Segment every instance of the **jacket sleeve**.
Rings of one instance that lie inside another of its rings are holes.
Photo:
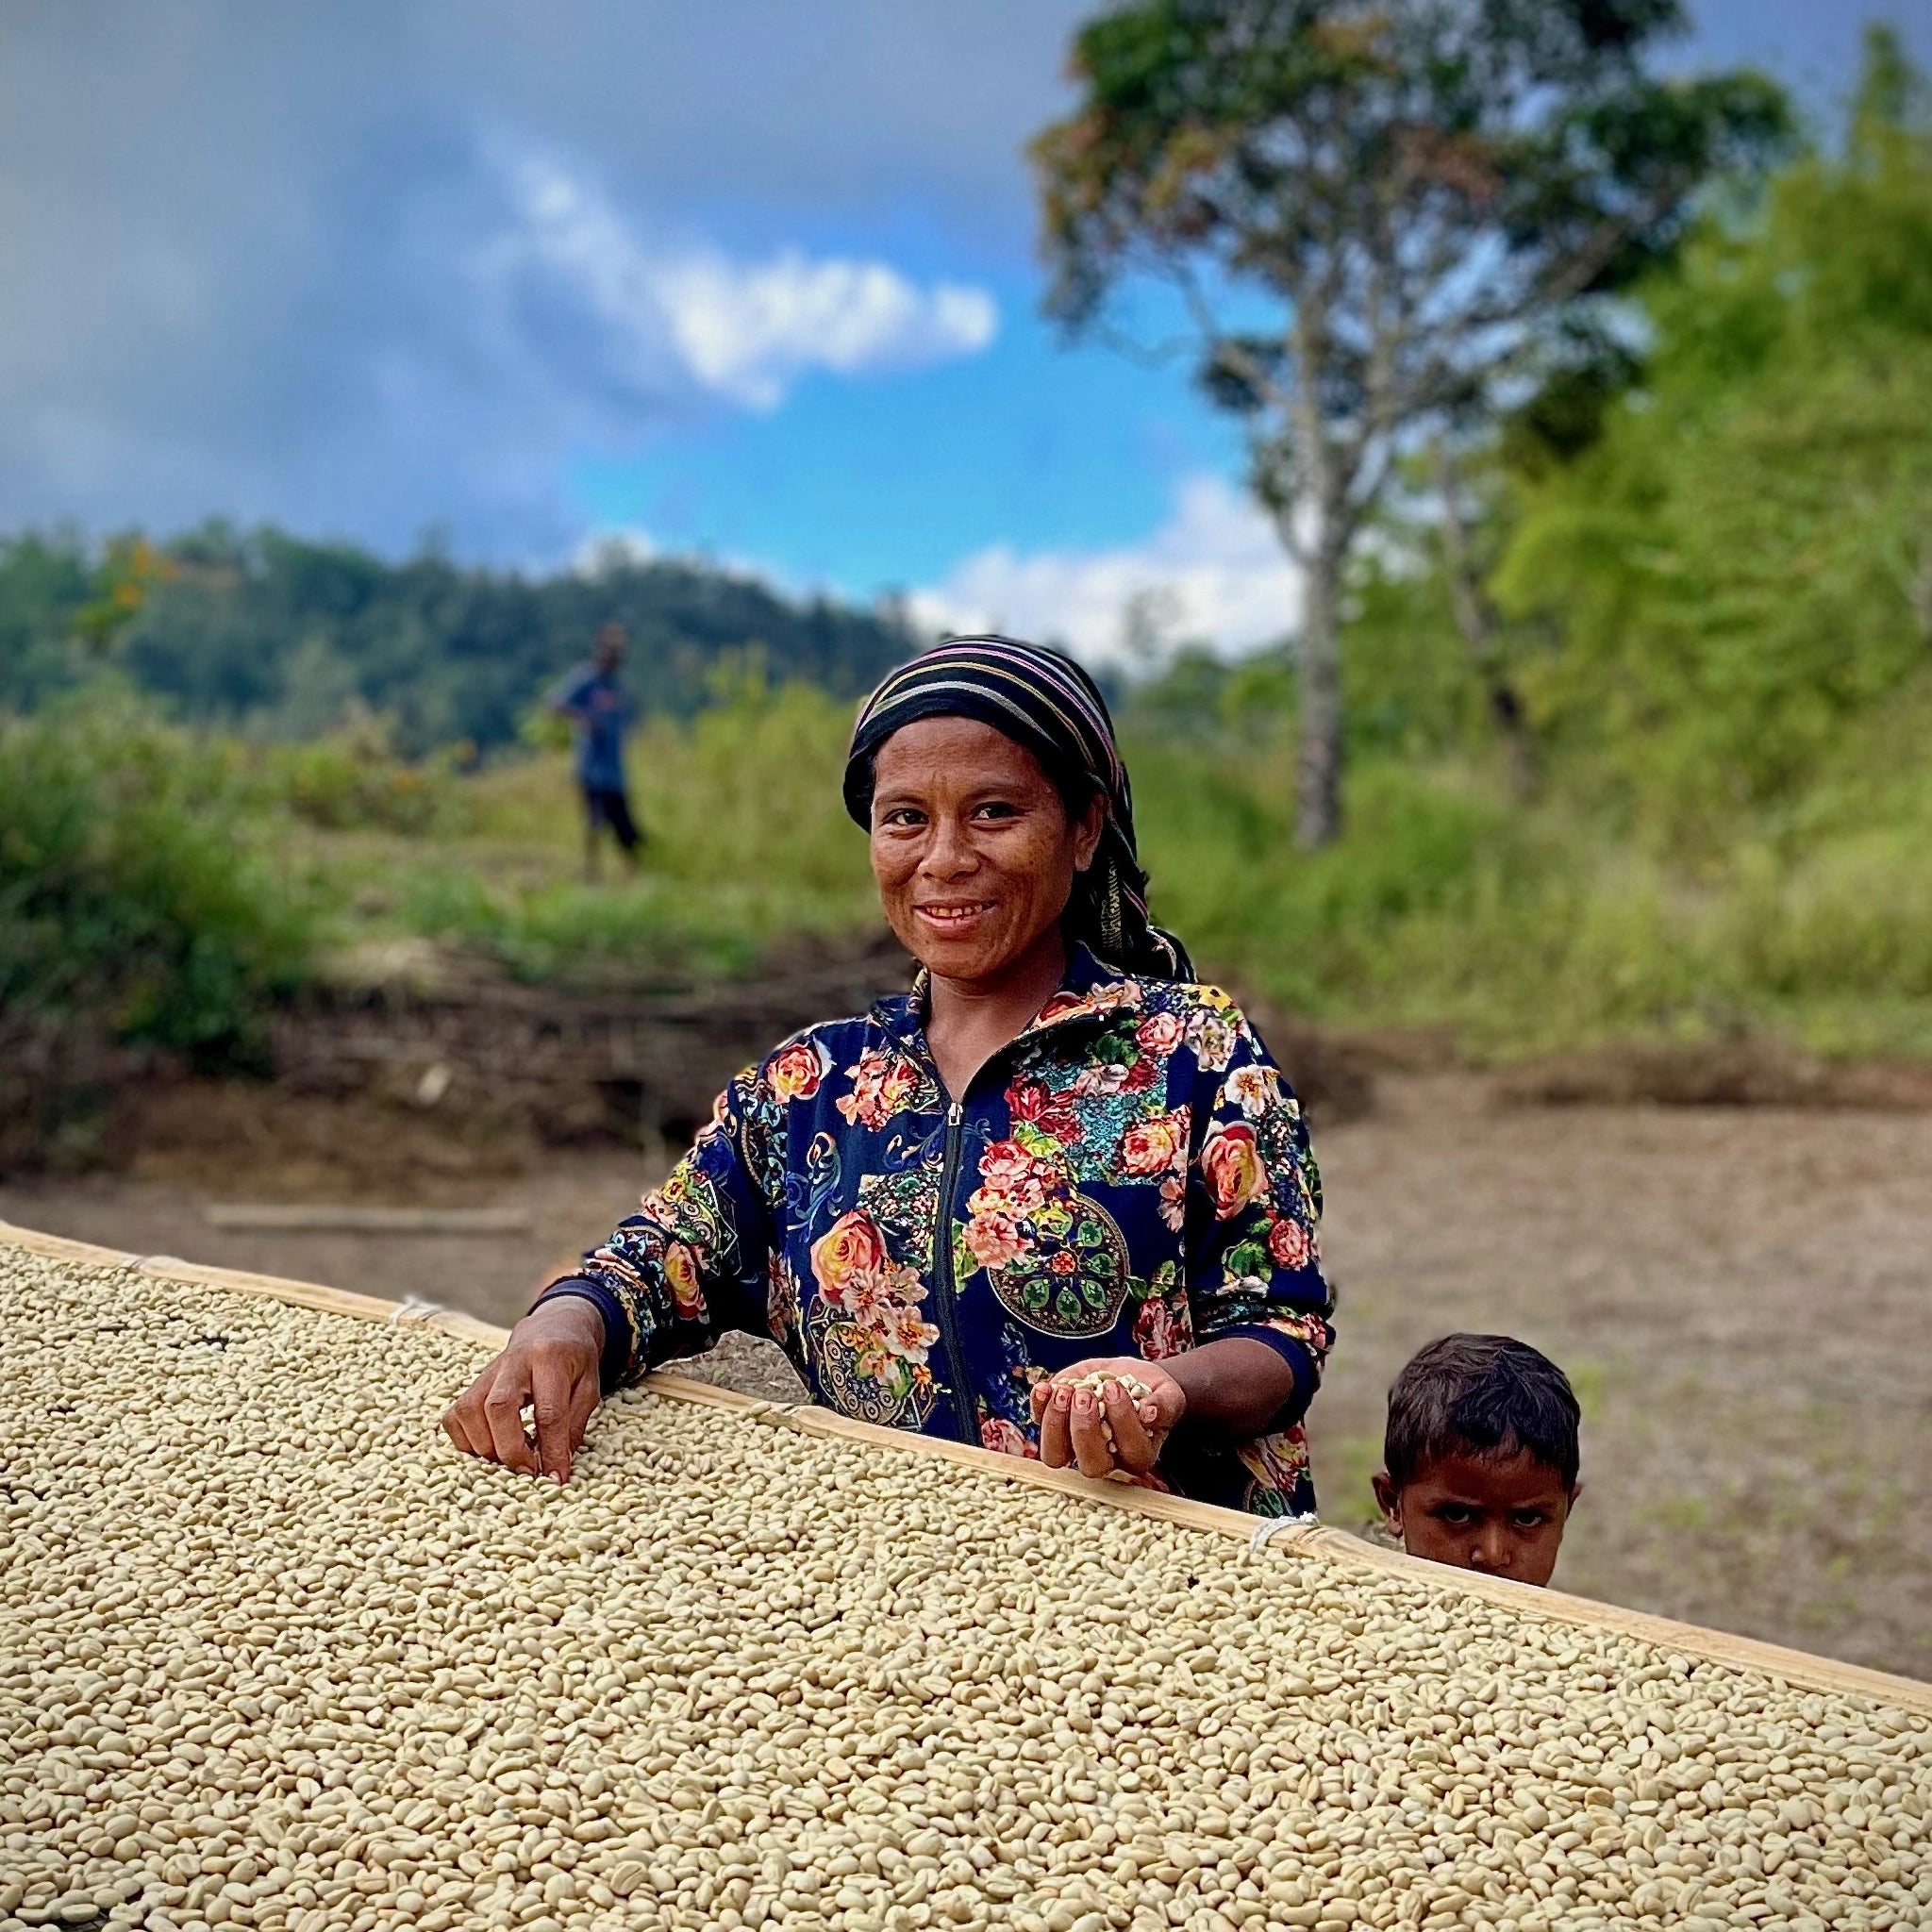
[[[1270,1427],[1284,1428],[1303,1416],[1318,1386],[1322,1366],[1333,1341],[1331,1294],[1321,1269],[1316,1229],[1321,1208],[1320,1182],[1300,1106],[1263,1045],[1230,1007],[1221,1042],[1229,1050],[1204,1052],[1197,1088],[1195,1149],[1187,1181],[1188,1297],[1197,1343],[1246,1336],[1280,1353],[1294,1374],[1294,1391]]]
[[[644,1197],[640,1212],[625,1220],[604,1244],[586,1255],[577,1273],[550,1285],[538,1299],[575,1296],[592,1301],[603,1315],[606,1337],[601,1380],[607,1391],[634,1381],[666,1360],[702,1353],[727,1328],[763,1332],[774,1221],[766,1187],[772,1165],[774,1134],[782,1131],[775,1104],[758,1077],[748,1072],[735,1079],[716,1103],[712,1120],[661,1187]]]
[[[583,713],[586,691],[590,679],[584,667],[579,666],[565,674],[546,694],[545,703],[552,711],[579,718]]]

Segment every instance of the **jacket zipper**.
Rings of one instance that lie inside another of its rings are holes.
[[[972,1389],[955,1318],[953,1269],[953,1196],[957,1184],[962,1139],[963,1101],[953,1099],[948,1109],[937,1226],[935,1232],[936,1311],[953,1384],[952,1396],[959,1440],[978,1447],[978,1434],[975,1423],[976,1399]]]
[[[973,1391],[955,1317],[953,1270],[953,1201],[962,1148],[964,1100],[951,1099],[947,1112],[938,1222],[934,1242],[936,1313],[953,1388],[953,1403],[959,1440],[973,1446],[982,1446],[976,1424],[976,1396]],[[1015,1041],[989,1058],[974,1076],[975,1083],[1019,1041]],[[927,1065],[936,1081],[941,1079],[928,1053]]]

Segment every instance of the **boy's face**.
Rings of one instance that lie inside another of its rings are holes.
[[[1424,1466],[1398,1491],[1385,1472],[1374,1478],[1374,1490],[1390,1531],[1401,1539],[1407,1553],[1430,1560],[1540,1586],[1547,1584],[1555,1569],[1566,1521],[1581,1487],[1566,1488],[1557,1471],[1526,1451],[1503,1456],[1446,1455]]]

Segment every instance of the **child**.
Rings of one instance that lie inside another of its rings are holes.
[[[1541,1586],[1547,1584],[1555,1568],[1567,1519],[1579,1494],[1578,1405],[1563,1371],[1528,1344],[1503,1335],[1453,1334],[1424,1347],[1401,1371],[1390,1391],[1383,1470],[1373,1481],[1388,1528],[1412,1556]]]

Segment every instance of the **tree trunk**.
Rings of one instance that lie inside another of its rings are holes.
[[[1332,842],[1341,831],[1343,751],[1343,708],[1341,676],[1340,607],[1343,559],[1331,544],[1315,544],[1307,566],[1297,678],[1300,733],[1297,777],[1297,843],[1305,850],[1317,850]]]

